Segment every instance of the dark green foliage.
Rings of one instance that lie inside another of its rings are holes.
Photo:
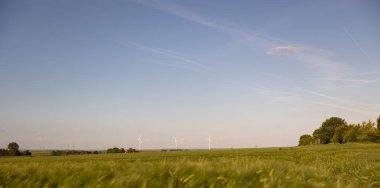
[[[54,156],[71,155],[79,155],[94,154],[98,154],[98,152],[97,151],[91,152],[92,151],[78,150],[53,150],[52,152],[51,150],[51,155]]]
[[[26,156],[30,156],[33,154],[28,150],[24,150],[26,151],[21,152],[21,155]]]
[[[0,156],[8,156],[9,154],[8,150],[6,149],[0,149]]]
[[[380,141],[379,138],[378,129],[375,128],[375,123],[370,121],[366,122],[362,122],[362,124],[361,125],[357,125],[360,127],[359,132],[358,140],[361,142],[378,142]]]
[[[347,127],[347,131],[344,133],[343,140],[344,143],[351,142],[357,142],[359,141],[359,137],[358,139],[360,132],[360,126],[358,125],[348,125]]]
[[[377,129],[380,130],[380,115],[377,120]]]
[[[311,145],[315,140],[311,135],[305,134],[307,135],[302,135],[300,138],[299,142],[299,146]]]
[[[31,152],[28,150],[26,150],[22,152],[19,151],[19,146],[16,142],[12,142],[8,144],[8,149],[0,149],[0,156],[22,156],[20,155],[25,156],[31,156]]]
[[[8,155],[12,156],[16,156],[20,155],[19,146],[16,142],[12,142],[8,144]]]
[[[320,128],[314,131],[313,136],[315,139],[319,139],[322,144],[326,144],[330,143],[332,138],[333,138],[335,131],[339,126],[346,125],[346,123],[344,119],[337,117],[332,117],[330,118],[325,120]]]
[[[125,152],[124,148],[120,148],[115,147],[107,149],[106,153],[125,153]]]
[[[344,135],[347,130],[348,130],[348,125],[345,124],[341,124],[340,126],[336,128],[332,139],[331,140],[332,143],[344,143]]]
[[[18,151],[19,150],[19,146],[16,142],[12,142],[8,144],[8,150],[13,150]]]
[[[127,151],[127,153],[135,153],[139,151],[133,148],[129,148]]]
[[[52,151],[51,152],[52,157],[53,156],[57,156],[58,154],[58,152],[54,150]]]
[[[380,143],[380,130],[375,127],[375,123],[371,121],[363,122],[360,124],[353,124],[347,125],[344,119],[336,117],[332,117],[323,122],[321,127],[317,129],[313,132],[313,136],[316,141],[312,142],[310,141],[311,137],[304,135],[301,136],[299,145],[307,145],[314,144],[318,139],[322,144],[335,143],[360,142],[365,142]]]

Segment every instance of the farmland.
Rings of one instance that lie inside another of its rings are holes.
[[[242,149],[204,150],[166,151],[146,151],[138,153],[124,154],[107,154],[62,156],[0,157],[0,187],[380,187],[380,144],[329,144],[327,145],[315,145],[299,147],[267,148]]]

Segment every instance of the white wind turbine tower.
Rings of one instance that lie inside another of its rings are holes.
[[[211,144],[212,140],[210,136],[208,138],[208,147],[210,151],[211,149]]]
[[[139,146],[139,150],[141,150],[142,141],[141,136],[141,134],[137,139]]]
[[[173,137],[174,139],[175,147],[177,151],[178,148],[178,142],[177,137]]]

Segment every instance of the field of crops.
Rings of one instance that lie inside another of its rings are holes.
[[[164,152],[160,151],[151,151],[128,154],[110,154],[63,156],[6,157],[0,157],[0,187],[380,187],[380,144],[355,144],[333,145],[326,145],[283,148],[274,148],[207,150],[171,151]]]

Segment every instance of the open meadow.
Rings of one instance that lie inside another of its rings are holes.
[[[138,153],[58,156],[6,157],[0,157],[0,187],[380,187],[380,144],[329,144],[321,145],[297,147],[269,148],[208,150],[166,151],[148,151]]]

